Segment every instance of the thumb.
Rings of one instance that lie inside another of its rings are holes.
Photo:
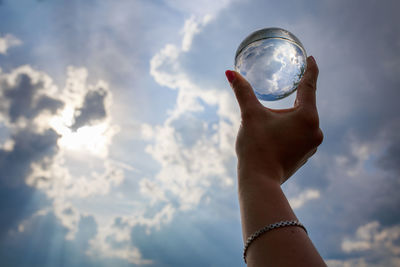
[[[297,89],[297,101],[301,107],[302,106],[316,107],[316,87],[319,70],[314,58],[311,56],[307,58],[307,68],[305,73]]]
[[[250,109],[256,107],[261,106],[261,104],[257,98],[251,86],[247,80],[239,73],[235,71],[227,70],[225,73],[228,80],[234,92],[242,113],[246,112]]]

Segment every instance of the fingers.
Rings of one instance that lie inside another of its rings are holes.
[[[241,110],[242,114],[246,113],[256,107],[262,106],[255,94],[251,86],[245,78],[240,74],[238,72],[227,70],[225,73],[230,84],[235,94]]]
[[[311,56],[307,58],[307,68],[305,73],[297,89],[296,105],[305,106],[316,108],[316,87],[319,70],[314,58]]]

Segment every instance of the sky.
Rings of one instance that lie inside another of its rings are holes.
[[[306,226],[310,237],[328,266],[400,266],[400,119],[398,112],[400,80],[400,5],[398,1],[346,0],[299,1],[223,0],[186,1],[182,0],[120,0],[116,1],[76,0],[0,0],[0,264],[4,266],[242,266],[242,239],[237,196],[235,138],[241,121],[238,106],[223,72],[232,68],[236,49],[242,40],[253,31],[267,27],[279,27],[289,30],[301,40],[308,54],[315,56],[320,72],[318,83],[317,100],[324,140],[318,151],[282,188],[301,222]],[[263,103],[269,107],[284,108],[292,105],[295,95],[283,100]]]

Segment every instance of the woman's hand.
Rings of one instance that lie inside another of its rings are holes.
[[[257,99],[249,83],[237,72],[227,71],[226,74],[236,95],[241,110],[242,124],[237,137],[236,148],[238,159],[238,188],[243,238],[244,242],[254,233],[266,225],[284,220],[298,220],[280,186],[284,182],[314,154],[318,146],[322,141],[323,135],[320,129],[315,96],[318,68],[313,57],[308,57],[307,62],[307,69],[297,89],[297,95],[294,107],[282,110],[274,110],[264,107]],[[326,266],[323,260],[307,235],[300,227],[282,227],[264,234],[252,243],[247,252],[247,266]]]
[[[227,77],[234,91],[241,110],[242,123],[238,135],[236,143],[236,150],[238,158],[238,168],[239,172],[243,171],[252,176],[258,176],[267,177],[280,184],[282,184],[314,154],[323,139],[323,134],[319,126],[319,119],[316,104],[316,96],[315,96],[318,73],[318,67],[313,57],[307,58],[307,69],[297,89],[297,95],[294,107],[287,109],[279,110],[275,110],[264,107],[257,99],[250,85],[239,73],[231,71],[226,72]],[[246,180],[252,177],[244,177]]]

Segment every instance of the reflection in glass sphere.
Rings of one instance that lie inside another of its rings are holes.
[[[249,81],[253,88],[257,97],[261,100],[271,101],[281,99],[289,95],[295,91],[306,69],[306,53],[300,41],[292,34],[284,29],[276,28],[267,28],[255,32],[250,35],[242,42],[237,50],[235,58],[235,70],[241,74]]]

